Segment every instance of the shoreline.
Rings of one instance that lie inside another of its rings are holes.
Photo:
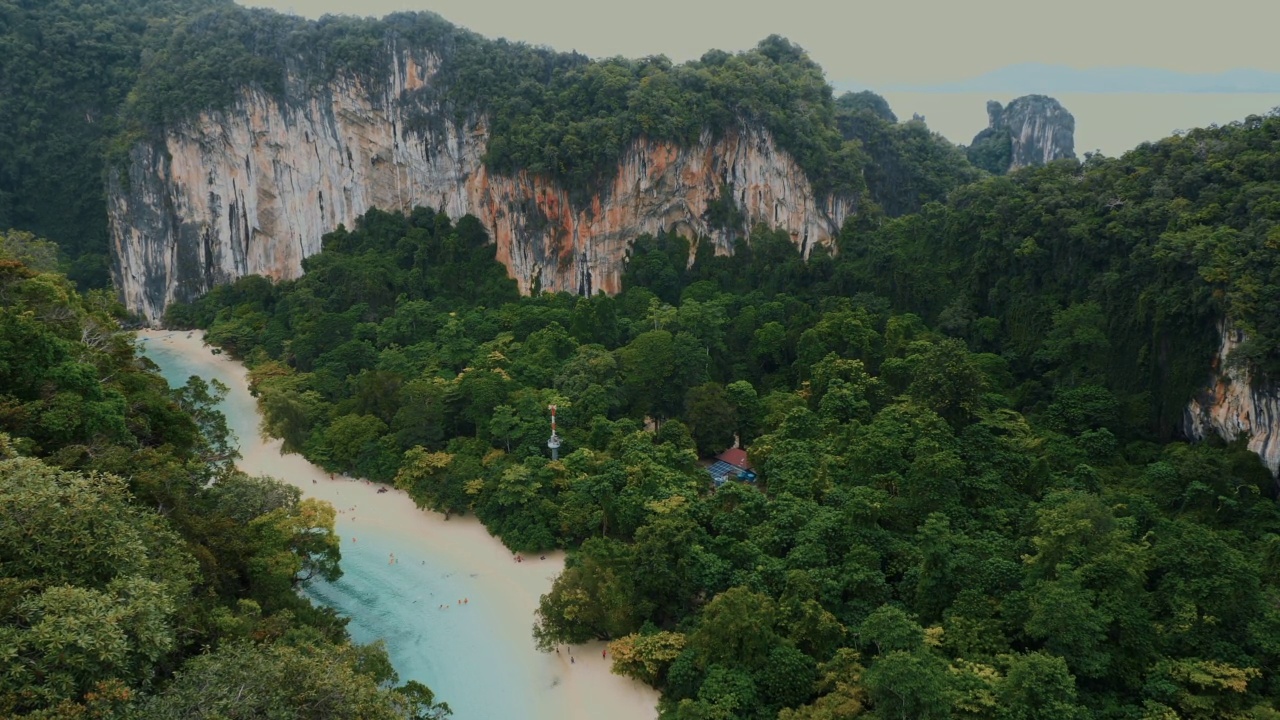
[[[511,552],[472,515],[445,519],[442,514],[419,509],[404,491],[365,480],[331,475],[298,455],[282,454],[280,439],[265,439],[228,416],[228,423],[237,434],[242,456],[236,465],[251,475],[270,475],[301,489],[303,496],[329,501],[339,512],[335,526],[341,538],[345,563],[361,532],[429,556],[434,563],[467,571],[479,593],[470,603],[482,598],[486,624],[515,652],[533,651],[531,672],[548,681],[557,698],[557,719],[656,720],[658,692],[643,683],[610,673],[611,662],[600,657],[604,642],[572,646],[572,655],[578,662],[570,663],[565,653],[536,653],[531,631],[538,601],[564,567],[564,551],[548,552],[544,559],[528,558],[516,563]],[[139,330],[135,337],[159,345],[200,370],[203,377],[230,378],[227,403],[252,404],[253,431],[259,418],[256,400],[248,394],[247,368],[224,354],[214,355],[203,341],[203,331]],[[450,702],[448,694],[433,686],[439,700]],[[433,654],[448,655],[449,648],[431,648]]]

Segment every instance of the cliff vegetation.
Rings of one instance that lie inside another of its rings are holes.
[[[920,124],[905,129],[882,117],[857,118],[836,103],[820,69],[799,47],[775,35],[745,53],[710,51],[697,61],[676,65],[663,57],[598,59],[480,37],[428,13],[398,13],[379,20],[330,16],[317,21],[237,5],[231,0],[130,0],[30,2],[0,1],[0,228],[29,231],[59,244],[64,271],[82,288],[107,286],[108,240],[103,164],[124,165],[130,149],[203,113],[231,109],[242,92],[254,88],[287,103],[303,102],[315,90],[332,82],[347,83],[379,102],[403,102],[421,110],[411,129],[421,133],[455,118],[484,116],[490,133],[484,162],[495,172],[526,170],[563,183],[577,203],[590,197],[594,182],[611,175],[626,146],[640,136],[687,145],[707,129],[718,133],[743,122],[766,129],[807,173],[818,195],[844,193],[866,197],[891,215],[909,211],[978,175],[959,150]],[[396,58],[409,55],[439,63],[432,83],[408,97],[388,98],[385,92]]]
[[[228,107],[244,87],[258,87],[287,100],[299,100],[319,85],[343,78],[358,78],[366,92],[379,97],[399,52],[438,58],[439,66],[431,85],[405,101],[431,108],[443,104],[459,116],[482,113],[488,120],[491,136],[485,159],[491,169],[502,172],[526,171],[555,178],[584,200],[593,184],[612,173],[625,146],[641,136],[684,144],[695,142],[706,128],[719,132],[744,121],[767,129],[808,174],[818,194],[866,192],[862,173],[869,160],[860,142],[841,133],[832,92],[820,68],[798,47],[778,35],[767,38],[752,50],[733,54],[713,49],[695,61],[677,65],[660,56],[634,60],[617,57],[593,61],[584,56],[483,38],[427,13],[396,13],[381,20],[329,17],[315,22],[267,11],[226,8],[197,16],[171,35],[168,44],[145,63],[129,105],[129,116],[151,126],[174,125],[201,111]],[[926,132],[924,137],[942,153],[950,144]],[[420,130],[442,119],[425,115]]]

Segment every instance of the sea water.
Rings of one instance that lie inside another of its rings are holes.
[[[468,569],[466,561],[434,548],[407,544],[402,537],[344,507],[335,525],[342,539],[342,577],[335,582],[313,581],[304,592],[316,603],[333,608],[349,619],[348,632],[360,644],[382,639],[401,681],[415,680],[430,686],[439,701],[448,702],[456,720],[477,720],[564,717],[564,698],[553,690],[560,681],[531,645],[532,616],[516,622],[491,607],[491,598],[478,589],[479,577]],[[231,432],[242,442],[255,442],[258,431],[257,407],[241,380],[227,373],[224,365],[193,359],[155,339],[142,337],[139,346],[171,386],[182,386],[191,375],[220,380],[231,389],[219,408],[226,416]]]

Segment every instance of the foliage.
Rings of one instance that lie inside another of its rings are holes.
[[[612,639],[617,672],[661,686],[665,718],[1000,717],[1004,718],[1267,717],[1277,713],[1280,622],[1275,481],[1246,448],[1175,442],[1187,399],[1203,382],[1225,321],[1245,338],[1231,358],[1265,383],[1280,375],[1276,272],[1276,116],[1181,134],[1113,159],[1095,156],[997,177],[1001,146],[959,151],[916,122],[898,123],[882,99],[862,93],[834,100],[817,67],[795,46],[776,36],[737,56],[713,51],[693,62],[597,60],[481,39],[427,14],[312,22],[211,2],[169,7],[173,19],[130,25],[104,99],[85,104],[77,84],[58,113],[101,117],[133,87],[122,139],[230,103],[247,83],[289,100],[342,76],[360,77],[377,98],[389,53],[438,51],[440,80],[406,101],[456,115],[415,117],[416,131],[481,112],[490,124],[489,167],[558,178],[580,202],[637,137],[688,143],[750,122],[770,131],[819,189],[869,197],[833,248],[815,247],[806,262],[786,232],[745,227],[722,197],[709,219],[734,232],[734,254],[718,256],[706,240],[663,233],[635,239],[618,296],[518,295],[478,221],[419,208],[406,216],[371,210],[353,229],[337,228],[293,282],[246,278],[167,314],[170,325],[207,328],[209,338],[248,363],[269,431],[320,465],[404,487],[421,507],[476,515],[513,550],[569,549],[567,566],[538,605],[534,635],[539,645]],[[397,689],[379,650],[345,646],[341,621],[300,599],[297,584],[338,572],[332,509],[235,470],[215,386],[165,387],[116,328],[117,307],[102,294],[80,295],[52,269],[51,248],[32,235],[5,233],[0,251],[0,503],[25,521],[0,526],[0,655],[22,660],[0,685],[0,712],[286,715],[309,692],[328,692],[327,715],[429,717],[447,712],[420,686]],[[43,89],[33,37],[77,28],[64,2],[37,11],[5,5],[6,72]],[[56,173],[30,173],[31,157],[12,153],[0,168],[0,220],[32,228],[54,214],[31,199]],[[713,489],[699,459],[735,442],[746,449],[759,478]],[[5,147],[44,135],[27,93],[7,93]],[[100,148],[104,130],[76,128],[57,148]],[[559,407],[560,459],[545,453],[550,404]],[[244,705],[224,703],[232,686],[250,693]]]
[[[0,705],[9,711],[49,706],[79,698],[102,683],[115,680],[137,686],[150,678],[153,667],[177,647],[178,603],[190,593],[196,565],[179,538],[159,516],[130,504],[124,480],[109,476],[92,476],[60,471],[28,457],[0,461],[0,514],[13,520],[0,527],[4,595],[2,648],[11,665],[0,688]]]
[[[862,171],[869,197],[876,205],[864,209],[862,214],[869,219],[882,212],[892,217],[916,211],[929,202],[944,201],[952,189],[977,180],[983,174],[976,163],[972,164],[963,152],[940,135],[929,130],[923,120],[914,119],[900,123],[883,98],[870,92],[846,93],[836,100],[835,121],[847,146],[852,144],[862,156]]]
[[[367,651],[349,646],[291,646],[281,643],[264,647],[242,642],[232,643],[190,661],[171,686],[142,706],[139,716],[145,720],[200,718],[235,720],[300,716],[358,720],[429,719],[448,717],[448,706],[435,703],[430,691],[409,693],[383,690],[383,686],[396,680],[388,665],[381,671],[362,657]]]
[[[995,175],[1002,175],[1007,173],[1012,163],[1012,135],[1006,126],[994,129],[990,128],[984,130],[977,135],[971,145],[964,149],[971,164]]]
[[[108,231],[103,157],[111,141],[122,129],[118,114],[138,78],[145,53],[157,47],[180,19],[207,8],[232,6],[231,0],[121,0],[24,2],[5,0],[0,3],[0,230],[17,227],[58,243],[62,267],[82,289],[108,285]]]
[[[533,635],[541,648],[596,639],[612,640],[615,671],[662,688],[662,718],[1004,717],[1127,718],[1164,710],[1196,717],[1274,711],[1278,587],[1272,546],[1280,528],[1271,475],[1246,449],[1167,442],[1134,416],[1152,397],[1118,384],[1131,370],[1106,359],[1127,341],[1116,336],[1109,297],[1071,291],[1048,276],[1010,274],[1046,292],[1037,330],[1017,329],[1020,309],[1005,307],[985,321],[961,304],[949,312],[914,306],[911,293],[886,299],[844,284],[870,266],[866,252],[802,261],[792,242],[764,228],[751,231],[731,257],[695,252],[672,235],[637,242],[619,296],[516,295],[496,280],[469,295],[429,278],[501,272],[480,236],[474,250],[420,269],[402,258],[455,232],[449,219],[421,208],[408,219],[372,212],[354,229],[331,234],[304,278],[272,285],[248,278],[170,312],[171,321],[203,324],[250,365],[270,426],[287,427],[302,453],[403,486],[424,508],[474,513],[514,551],[568,548],[566,568],[539,603]],[[714,488],[697,460],[737,436],[759,477]],[[863,231],[873,240],[920,227],[948,233],[964,208],[933,206],[924,214]],[[1053,167],[989,181],[963,193],[999,192],[1064,172]],[[559,407],[560,459],[551,461],[545,448],[549,403]],[[913,288],[922,297],[950,297],[940,280]],[[913,274],[951,268],[919,259]],[[368,425],[359,453],[343,444]]]
[[[1234,361],[1253,367],[1258,382],[1280,373],[1274,282],[1276,222],[1275,184],[1268,172],[1280,130],[1280,117],[1253,116],[1228,126],[1198,130],[1143,145],[1119,158],[1090,157],[1084,164],[1067,161],[973,184],[914,215],[862,230],[848,225],[841,241],[841,286],[875,293],[974,346],[1003,356],[1016,376],[1027,380],[1011,397],[1023,407],[1044,412],[1070,392],[1091,386],[1113,394],[1117,417],[1107,426],[1123,438],[1139,435],[1167,439],[1181,422],[1186,399],[1205,381],[1206,369],[1220,340],[1219,323],[1225,320],[1249,339],[1234,353]]]
[[[859,157],[848,154],[835,127],[831,91],[820,68],[798,46],[772,35],[750,51],[734,54],[711,51],[698,60],[675,66],[664,57],[590,60],[581,55],[480,38],[429,13],[391,15],[380,21],[330,16],[313,22],[262,10],[220,7],[189,19],[168,36],[166,44],[144,63],[127,109],[131,118],[150,124],[176,124],[200,111],[230,107],[243,87],[254,86],[290,102],[338,77],[357,77],[375,101],[382,95],[393,56],[402,53],[439,58],[439,68],[432,84],[407,99],[420,132],[454,118],[438,117],[433,105],[441,104],[459,117],[483,113],[491,135],[484,161],[491,169],[507,172],[523,170],[561,180],[579,201],[589,197],[594,183],[613,170],[627,145],[642,137],[688,145],[707,133],[718,135],[745,123],[767,129],[807,172],[820,193],[861,191]],[[729,214],[718,222],[733,222]]]
[[[115,322],[120,308],[99,291],[79,296],[65,277],[50,272],[48,242],[12,232],[5,237],[0,258],[0,613],[0,715],[42,717],[191,717],[193,704],[210,716],[234,711],[206,705],[205,691],[223,682],[231,698],[239,691],[230,685],[250,675],[262,684],[263,706],[235,705],[248,718],[306,713],[314,691],[336,693],[353,705],[329,709],[353,717],[443,717],[448,709],[436,705],[424,687],[390,690],[391,675],[369,678],[365,669],[388,664],[382,648],[348,646],[342,620],[313,606],[297,591],[310,577],[336,578],[340,573],[333,509],[272,478],[252,478],[233,468],[237,450],[217,405],[226,389],[194,377],[180,388],[170,388]],[[300,683],[290,688],[268,686],[277,679],[264,669],[274,668]],[[309,642],[305,651],[283,643]]]
[[[679,657],[686,644],[686,638],[682,634],[664,631],[648,634],[631,634],[610,643],[608,648],[612,655],[612,673],[632,677],[652,685],[660,684],[669,664]]]

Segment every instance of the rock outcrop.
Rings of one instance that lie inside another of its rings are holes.
[[[302,259],[319,251],[322,235],[342,224],[349,226],[370,207],[399,211],[427,205],[455,217],[474,214],[489,231],[499,257],[525,293],[537,282],[546,289],[584,293],[617,292],[629,242],[639,234],[670,231],[710,237],[721,254],[729,252],[738,229],[713,227],[706,209],[728,192],[750,226],[758,222],[788,230],[805,256],[816,243],[829,243],[855,208],[854,197],[817,197],[801,167],[763,130],[746,124],[686,147],[641,138],[626,149],[614,175],[585,203],[572,204],[568,190],[541,176],[491,173],[482,161],[489,135],[483,116],[457,118],[454,112],[424,99],[439,63],[434,57],[400,52],[384,92],[371,94],[358,79],[345,78],[314,92],[277,97],[247,89],[229,110],[207,113],[131,149],[128,168],[113,172],[107,181],[114,278],[128,308],[154,324],[168,303],[196,298],[214,286],[251,273],[287,279],[302,274]]]
[[[1027,95],[1015,99],[1005,106],[996,101],[988,101],[987,106],[989,126],[975,137],[968,150],[972,162],[994,172],[1003,173],[1029,166],[1041,165],[1063,158],[1074,158],[1074,118],[1056,99],[1041,95]]]
[[[1210,384],[1189,403],[1184,415],[1184,434],[1191,440],[1204,440],[1215,434],[1227,441],[1234,441],[1242,437],[1248,438],[1248,448],[1257,454],[1274,475],[1280,475],[1280,391],[1270,387],[1254,387],[1245,368],[1228,363],[1230,355],[1245,339],[1242,332],[1222,323],[1220,327],[1222,339],[1219,351],[1214,361]]]

